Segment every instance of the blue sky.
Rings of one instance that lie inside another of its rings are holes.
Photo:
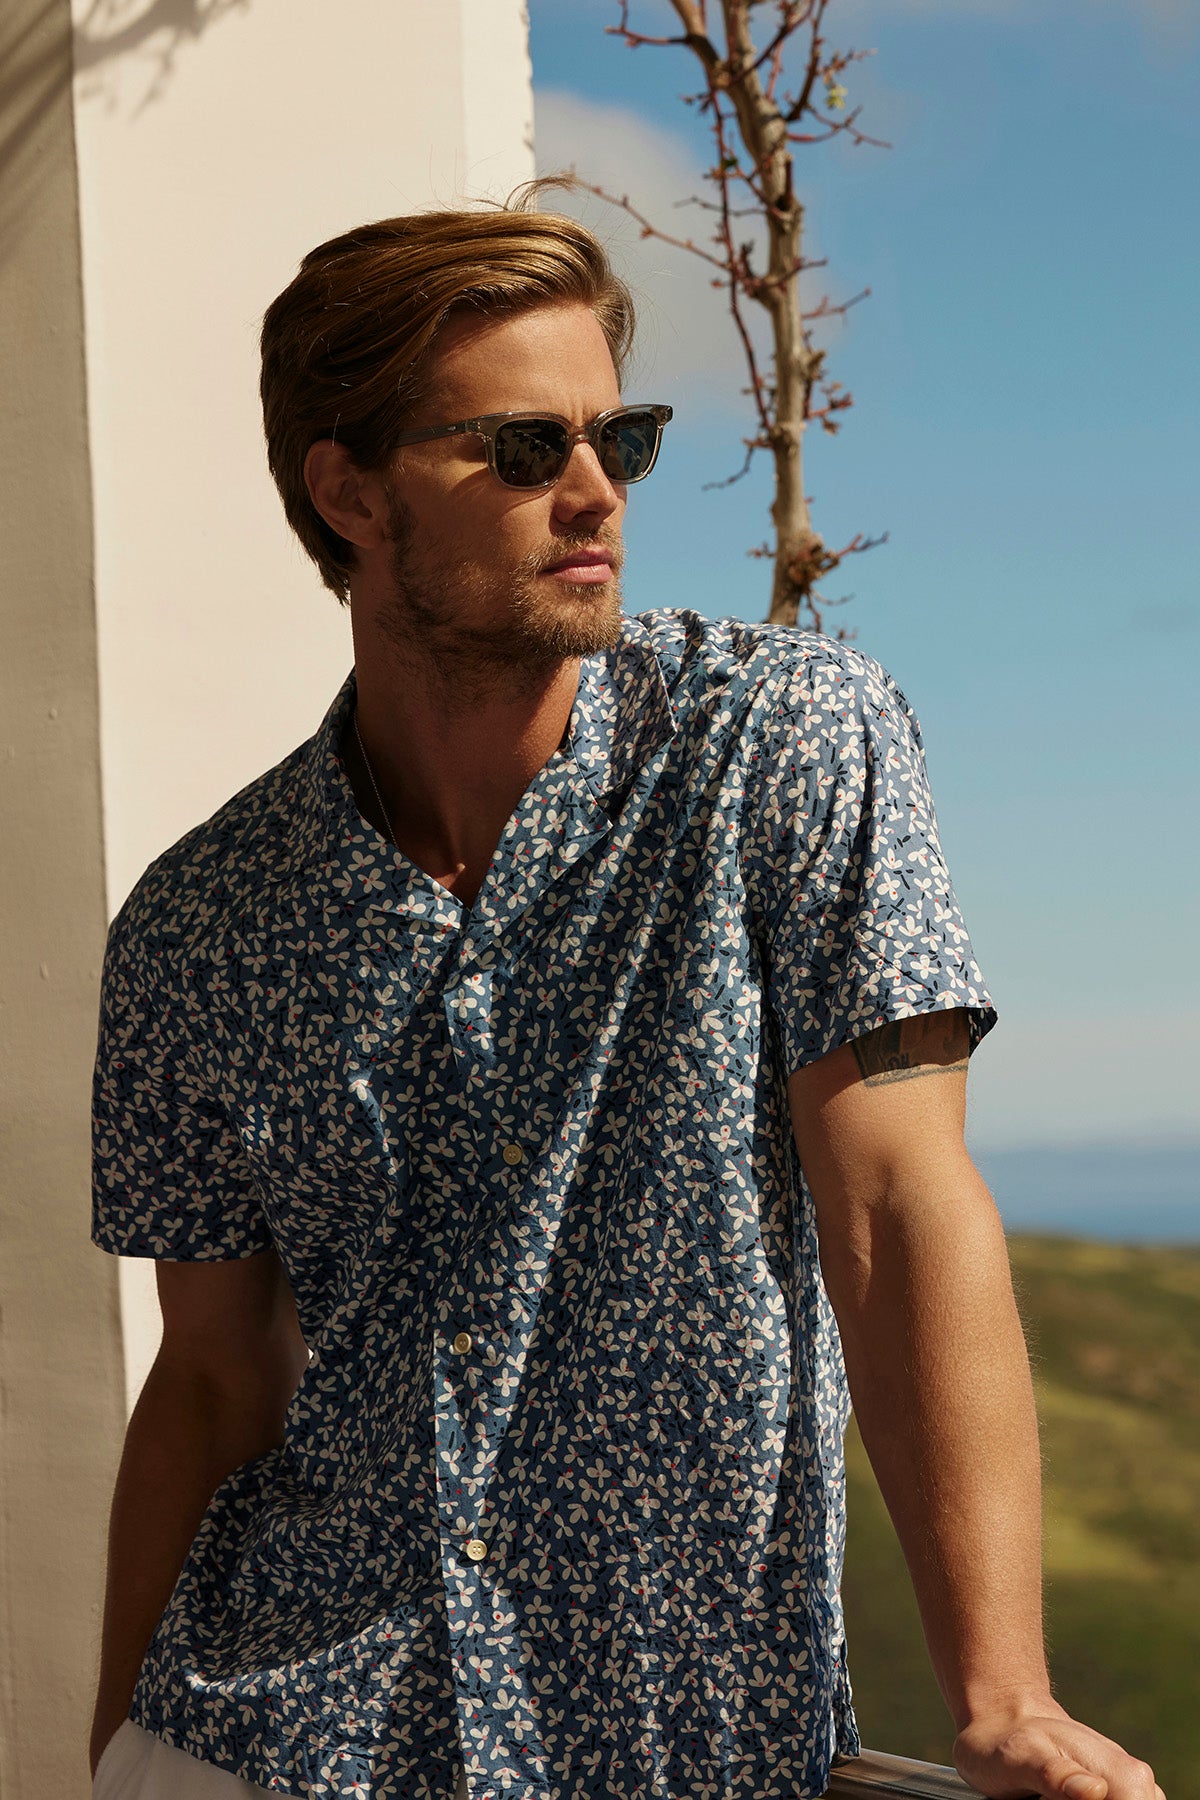
[[[855,395],[837,437],[809,429],[804,480],[818,530],[837,547],[859,532],[889,541],[842,564],[823,591],[854,598],[824,617],[890,670],[920,717],[944,851],[1000,1021],[972,1061],[968,1138],[974,1147],[1197,1142],[1195,723],[1200,620],[1200,374],[1197,192],[1200,188],[1200,14],[1189,1],[1071,0],[1049,12],[1031,4],[833,0],[826,41],[876,52],[842,77],[862,130],[892,146],[796,146],[797,188],[807,207],[806,255],[824,257],[805,302],[872,292],[821,333],[831,375]],[[638,239],[615,209],[550,199],[600,229],[643,300],[647,339],[627,397],[669,400],[677,410],[655,475],[629,497],[627,606],[684,605],[711,615],[763,616],[770,565],[745,554],[769,532],[770,461],[729,490],[702,492],[742,463],[741,437],[752,429],[732,325],[697,258]],[[624,191],[666,230],[703,239],[708,215],[673,203],[703,189],[696,174],[710,154],[701,120],[677,97],[699,86],[696,64],[681,48],[630,49],[603,31],[620,13],[611,0],[530,0],[538,170],[576,164],[581,175]],[[641,0],[632,23],[653,34],[676,29],[668,0]]]

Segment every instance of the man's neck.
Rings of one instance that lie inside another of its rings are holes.
[[[463,707],[460,694],[448,692],[434,671],[399,664],[394,654],[356,662],[358,696],[357,721],[367,760],[360,753],[352,714],[339,747],[360,812],[395,842],[401,851],[469,905],[483,879],[504,827],[531,781],[561,745],[568,730],[580,672],[579,658],[564,659],[535,680],[476,686],[470,707]]]

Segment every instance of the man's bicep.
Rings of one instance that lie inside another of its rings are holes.
[[[842,1214],[849,1207],[874,1205],[904,1178],[934,1168],[947,1157],[964,1155],[969,1026],[967,1009],[959,1007],[890,1022],[857,1037],[795,1071],[788,1080],[789,1109],[798,1154],[822,1225],[822,1215]]]

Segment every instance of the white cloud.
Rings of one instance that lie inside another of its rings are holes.
[[[747,435],[754,424],[750,399],[739,391],[749,384],[748,368],[725,293],[709,285],[720,273],[688,250],[640,236],[639,226],[622,210],[597,198],[550,190],[541,204],[581,219],[603,240],[619,273],[632,285],[640,327],[626,393],[632,398],[667,400],[691,419],[716,412],[744,418]],[[539,175],[574,167],[581,179],[623,196],[660,229],[709,249],[715,214],[677,203],[692,195],[712,196],[699,165],[681,139],[626,108],[599,104],[574,93],[540,89],[535,92],[535,157]],[[766,315],[751,321],[761,373],[771,376]],[[762,310],[748,303],[745,310],[753,316]]]

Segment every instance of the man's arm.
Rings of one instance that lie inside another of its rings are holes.
[[[1045,1795],[1084,1800],[1163,1800],[1151,1770],[1107,1738],[1072,1720],[1052,1697],[1043,1648],[1039,1445],[1028,1357],[1013,1295],[1004,1234],[993,1200],[964,1145],[968,1018],[957,1008],[882,1026],[798,1070],[789,1080],[790,1109],[797,1149],[816,1208],[822,1271],[839,1326],[853,1403],[867,1451],[909,1565],[934,1672],[957,1729],[953,1757],[964,1780],[991,1796]]]
[[[219,1484],[234,1470],[282,1441],[283,1416],[309,1360],[286,1275],[273,1247],[249,1258],[208,1262],[158,1262],[156,1272],[163,1323],[163,1341],[130,1418],[111,1508],[100,1670],[88,1753],[92,1777],[103,1750],[128,1713],[138,1672],[202,1518]]]

